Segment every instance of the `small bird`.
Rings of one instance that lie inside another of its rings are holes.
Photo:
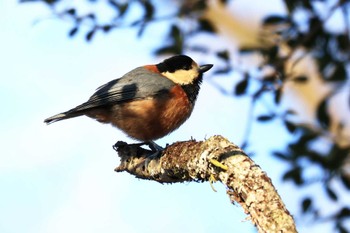
[[[189,57],[185,55],[177,55],[164,60],[160,64],[142,66],[134,69],[127,73],[119,79],[115,79],[99,87],[87,102],[65,112],[55,115],[44,120],[45,123],[50,124],[57,121],[85,115],[102,123],[110,123],[123,131],[130,137],[150,145],[151,150],[159,148],[153,141],[162,137],[172,132],[185,122],[191,114],[197,98],[204,73],[214,66],[210,64],[199,66]]]

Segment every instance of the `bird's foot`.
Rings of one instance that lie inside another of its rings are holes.
[[[117,151],[119,147],[128,146],[140,146],[147,145],[151,150],[152,154],[151,154],[146,158],[149,160],[160,158],[160,157],[162,153],[161,152],[165,149],[154,142],[152,141],[143,142],[139,143],[128,144],[124,142],[120,141],[118,141],[113,147],[113,149]]]
[[[148,146],[152,151],[153,153],[147,157],[147,160],[157,159],[161,157],[162,153],[162,151],[165,149],[154,142],[152,141],[147,141],[149,142],[144,142],[144,144]]]
[[[164,149],[164,148],[152,141],[147,141],[149,142],[144,142],[144,144],[148,145],[150,149],[154,152],[156,152],[163,151]]]

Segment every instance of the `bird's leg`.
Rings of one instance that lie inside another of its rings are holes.
[[[160,146],[153,141],[148,141],[143,143],[145,144],[151,149],[153,153],[147,157],[147,160],[150,160],[160,158],[161,154],[161,153],[164,149],[164,148]]]
[[[128,144],[124,142],[118,141],[113,147],[113,149],[117,151],[118,149],[118,147],[125,146],[141,146],[146,145],[151,149],[152,153],[152,154],[147,157],[148,160],[155,159],[160,157],[161,153],[161,152],[165,149],[154,142],[152,141],[147,141],[139,143]]]
[[[150,149],[154,152],[159,152],[163,150],[164,150],[164,148],[160,146],[153,141],[149,141],[144,143],[144,144],[148,145]]]

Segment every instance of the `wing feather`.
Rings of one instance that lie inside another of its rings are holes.
[[[167,93],[172,87],[176,85],[175,83],[165,77],[161,75],[148,70],[143,67],[139,67],[131,71],[123,76],[122,78],[113,80],[105,84],[98,88],[88,101],[80,105],[75,108],[70,110],[71,112],[87,110],[88,109],[127,102],[132,100],[145,98],[157,95],[163,93]]]

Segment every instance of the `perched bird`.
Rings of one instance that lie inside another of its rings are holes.
[[[194,107],[203,77],[203,73],[211,69],[213,65],[209,64],[200,66],[189,57],[184,55],[178,55],[169,58],[158,64],[142,66],[132,70],[120,78],[111,81],[98,88],[88,101],[72,109],[45,119],[44,122],[48,124],[58,121],[84,115],[92,118],[102,123],[110,123],[123,131],[130,137],[143,142],[150,143],[168,134],[176,129],[188,119],[191,114]]]

